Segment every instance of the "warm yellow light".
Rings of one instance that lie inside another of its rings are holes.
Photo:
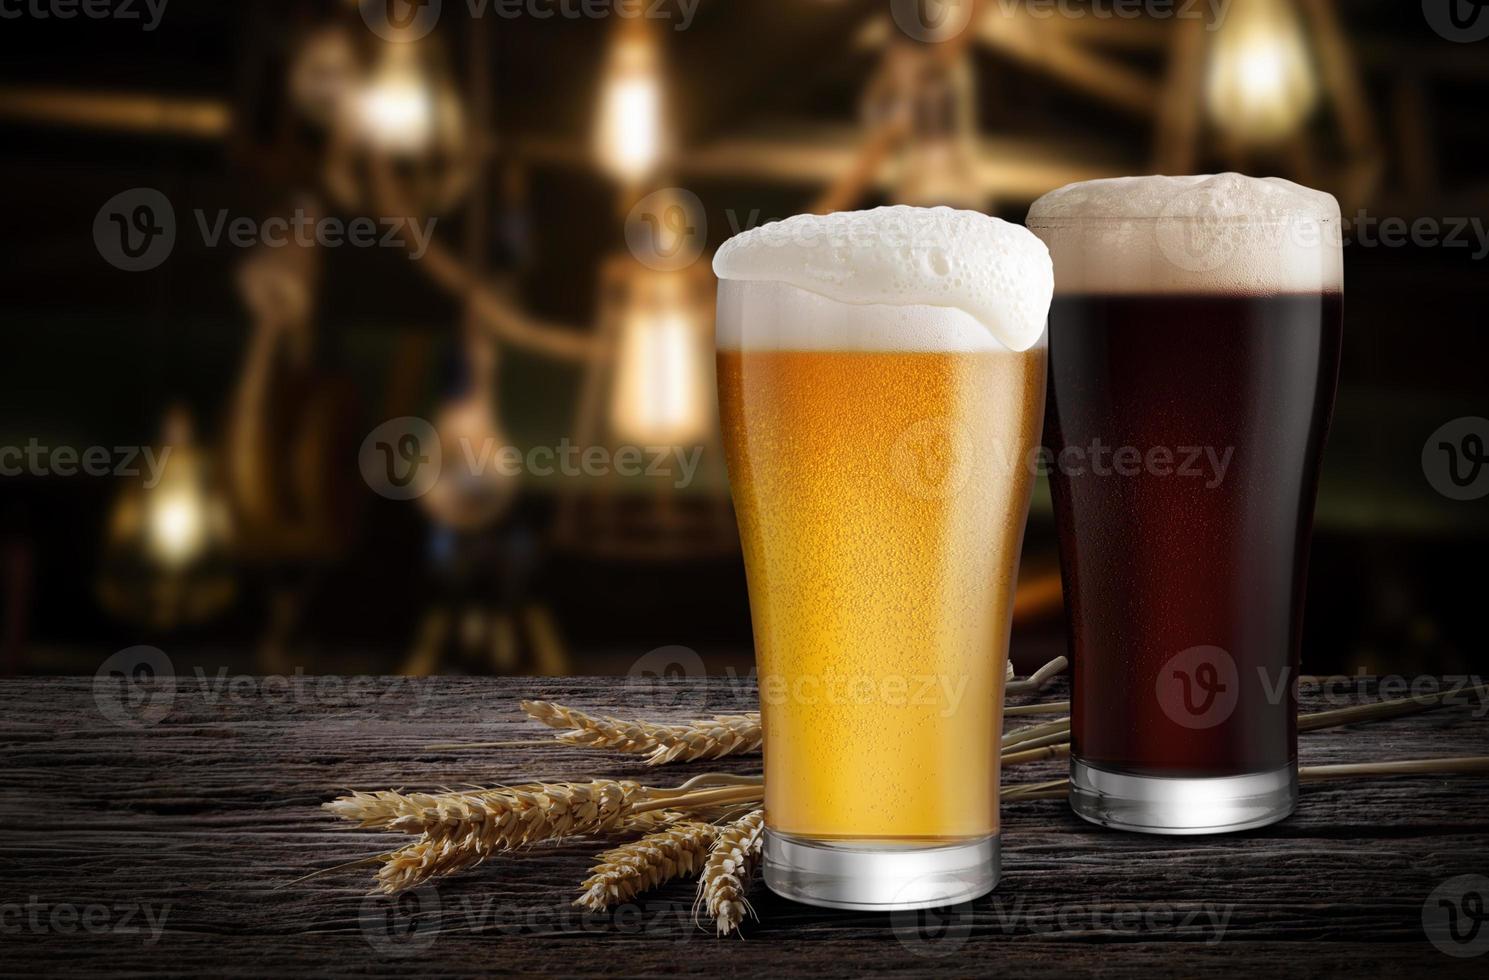
[[[1281,0],[1250,0],[1232,5],[1214,43],[1207,80],[1208,105],[1215,125],[1238,139],[1256,142],[1278,141],[1294,132],[1316,103],[1318,90],[1303,28],[1290,6]]]
[[[596,136],[596,151],[601,164],[611,175],[628,182],[639,182],[655,168],[663,153],[663,95],[658,54],[654,43],[647,34],[627,32],[619,37],[612,51],[602,88]]]
[[[148,540],[152,551],[165,565],[178,566],[187,564],[201,551],[206,539],[206,524],[205,507],[199,491],[195,486],[183,486],[169,490],[159,490],[150,498],[149,509]]]
[[[633,308],[623,315],[612,401],[613,426],[619,438],[641,445],[680,445],[704,437],[710,423],[708,379],[707,374],[709,354],[697,312],[682,306],[685,296],[663,297],[658,305]]]
[[[412,153],[426,148],[432,141],[435,128],[435,98],[431,84],[415,60],[400,53],[390,53],[354,99],[358,127],[368,144],[377,149],[391,152]]]

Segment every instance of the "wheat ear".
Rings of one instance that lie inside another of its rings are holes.
[[[758,809],[723,827],[712,847],[700,876],[698,896],[695,908],[702,907],[720,935],[725,935],[738,929],[746,914],[754,915],[746,896],[758,863],[763,840],[763,811]]]
[[[710,848],[719,835],[719,828],[712,824],[696,821],[684,821],[652,834],[604,852],[581,887],[582,893],[573,904],[596,912],[629,901],[638,895],[679,877],[696,874],[702,867]]]
[[[561,731],[557,739],[567,744],[644,755],[648,765],[718,758],[757,751],[763,741],[759,712],[735,715],[722,715],[681,724],[668,724],[594,716],[560,704],[542,701],[523,701],[521,707],[533,719]]]
[[[631,806],[648,798],[647,788],[630,781],[598,780],[586,783],[537,783],[494,789],[459,792],[405,794],[398,792],[354,793],[324,804],[324,808],[349,820],[357,821],[360,827],[427,835],[433,840],[477,839],[489,850],[502,850],[553,838],[608,832],[628,816]]]

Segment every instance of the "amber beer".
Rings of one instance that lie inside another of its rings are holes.
[[[1342,287],[1337,206],[1331,197],[1286,182],[1225,176],[1129,179],[1074,185],[1036,202],[1029,225],[1051,245],[1058,286],[1050,317],[1050,396],[1045,434],[1058,464],[1051,477],[1069,622],[1073,669],[1071,804],[1093,823],[1155,833],[1212,833],[1257,827],[1287,817],[1296,800],[1296,683],[1313,504],[1337,379],[1342,333]],[[1121,473],[1096,468],[1088,450],[1099,445],[1158,462]]]
[[[724,440],[748,576],[765,734],[766,880],[775,891],[815,904],[869,908],[917,907],[958,901],[989,890],[996,881],[999,731],[1011,603],[1032,478],[1029,460],[1039,444],[1046,376],[1044,345],[1014,351],[963,310],[918,303],[852,303],[781,281],[729,279],[744,262],[721,255],[718,374]]]

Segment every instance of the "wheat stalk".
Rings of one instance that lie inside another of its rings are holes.
[[[604,852],[586,880],[581,885],[581,895],[572,904],[594,911],[601,911],[613,905],[626,902],[638,895],[676,878],[697,873],[701,869],[711,847],[719,835],[719,828],[712,824],[690,820],[674,824],[665,829]]]
[[[758,863],[763,840],[763,811],[757,809],[724,827],[711,849],[700,877],[698,896],[695,908],[702,907],[720,935],[725,935],[738,929],[746,914],[754,915],[746,896]]]
[[[760,748],[762,737],[760,714],[756,712],[736,715],[722,715],[681,724],[668,724],[594,716],[560,704],[542,701],[523,701],[521,707],[532,719],[562,731],[556,738],[567,744],[644,755],[648,765],[719,758],[756,751]]]
[[[390,791],[351,794],[324,804],[324,808],[365,828],[427,835],[432,840],[459,840],[471,838],[486,850],[502,850],[561,837],[601,833],[611,830],[630,814],[631,806],[650,798],[651,790],[631,781],[598,780],[586,783],[536,783],[503,788],[433,794]]]

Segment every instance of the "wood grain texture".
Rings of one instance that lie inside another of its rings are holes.
[[[824,911],[790,903],[755,888],[758,917],[741,939],[717,940],[692,924],[689,883],[605,915],[579,913],[569,905],[602,842],[579,841],[531,850],[396,900],[367,896],[372,870],[363,868],[288,884],[305,873],[376,853],[403,837],[348,829],[318,806],[346,789],[420,788],[611,775],[675,783],[703,771],[755,771],[758,756],[653,769],[611,753],[558,745],[516,707],[521,698],[555,700],[593,712],[671,720],[754,708],[753,684],[719,679],[636,689],[617,679],[400,679],[264,681],[190,676],[150,683],[159,720],[120,724],[141,717],[119,686],[82,679],[18,680],[0,685],[0,743],[5,761],[0,796],[0,926],[5,973],[587,975],[665,976],[1108,975],[1360,976],[1374,974],[1480,976],[1489,957],[1451,959],[1424,938],[1422,908],[1433,888],[1459,874],[1489,874],[1489,779],[1408,777],[1306,786],[1298,813],[1280,826],[1222,838],[1159,838],[1102,831],[1075,819],[1061,800],[1004,805],[1005,879],[993,895],[939,916]],[[1485,719],[1467,704],[1405,719],[1301,736],[1302,764],[1489,754]],[[1018,767],[1013,781],[1058,779],[1064,766],[1055,762]],[[428,747],[440,742],[539,742],[470,752]],[[1338,706],[1358,699],[1306,697],[1304,711]]]

